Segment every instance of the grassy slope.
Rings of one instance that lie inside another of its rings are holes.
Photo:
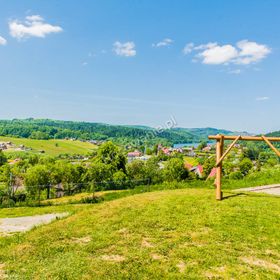
[[[78,141],[64,140],[52,140],[54,139],[46,140],[39,140],[22,138],[2,137],[1,135],[0,139],[0,143],[1,141],[5,142],[10,141],[16,145],[18,145],[17,146],[22,144],[33,149],[35,151],[37,151],[44,150],[46,154],[53,155],[53,156],[66,153],[71,154],[85,154],[91,151],[96,148],[96,146],[90,143]],[[56,144],[57,142],[58,146],[56,148]]]
[[[224,279],[279,279],[280,275],[280,214],[279,198],[256,194],[239,196],[234,196],[221,202],[216,202],[213,197],[213,190],[191,189],[153,192],[137,195],[95,205],[77,206],[75,213],[70,217],[33,230],[26,234],[0,239],[0,273],[8,269],[10,279],[160,279],[164,277],[168,279],[203,279],[207,278]],[[62,206],[54,208],[54,211],[65,210]],[[25,208],[20,211],[30,211]]]

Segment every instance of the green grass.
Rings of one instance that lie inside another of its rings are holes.
[[[135,195],[93,205],[59,206],[32,208],[32,213],[43,213],[40,211],[65,211],[69,206],[72,216],[35,229],[30,232],[0,239],[0,276],[5,274],[10,279],[210,279],[280,279],[280,207],[279,198],[265,195],[253,194],[234,196],[229,190],[224,196],[232,196],[220,202],[215,201],[213,189],[185,189],[158,191]],[[0,210],[2,216],[11,211],[17,211],[17,215],[30,213],[28,208]]]
[[[117,198],[121,197],[126,196],[125,192],[128,192],[127,196],[131,194],[131,191],[125,190],[113,190],[111,191],[101,191],[93,193],[86,192],[80,193],[70,196],[65,196],[60,198],[48,199],[41,201],[41,205],[57,205],[74,204],[78,204],[82,203],[87,199],[93,198],[93,196],[96,198],[100,198],[109,200],[113,200],[108,198],[112,196]]]
[[[266,169],[261,170],[263,171],[258,172],[254,172],[248,175],[241,180],[235,180],[223,179],[222,188],[225,189],[235,189],[252,187],[257,186],[261,186],[273,184],[279,184],[280,182],[280,169],[278,165],[277,167]]]
[[[40,215],[53,213],[57,213],[70,212],[68,213],[73,214],[75,213],[81,209],[84,209],[88,207],[91,207],[91,205],[82,204],[74,204],[68,205],[63,204],[59,205],[50,206],[38,207],[26,207],[6,208],[0,209],[0,218],[9,218],[27,216]]]
[[[66,153],[71,154],[85,154],[92,151],[98,147],[88,142],[65,140],[58,139],[56,140],[52,139],[48,140],[40,140],[24,138],[0,137],[0,142],[6,142],[10,141],[16,145],[16,146],[23,145],[30,148],[35,152],[40,152],[38,151],[44,150],[46,154],[53,156]],[[5,152],[13,152],[9,150]]]

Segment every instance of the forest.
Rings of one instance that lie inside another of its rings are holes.
[[[178,143],[192,143],[199,142],[207,139],[208,134],[215,134],[222,133],[226,135],[232,133],[231,131],[215,129],[216,128],[195,128],[191,129],[185,128],[176,128],[178,127],[158,129],[147,127],[139,126],[111,125],[98,123],[66,121],[43,119],[36,119],[31,118],[27,119],[0,120],[0,136],[9,136],[42,140],[53,139],[59,139],[72,138],[80,140],[112,140],[117,143],[126,145],[131,143],[135,146],[144,144],[152,144],[161,143],[167,145],[172,145]]]

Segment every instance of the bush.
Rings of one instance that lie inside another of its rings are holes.
[[[240,166],[240,171],[245,177],[248,174],[251,169],[252,169],[253,165],[250,159],[248,158],[244,158],[241,162],[239,168]]]
[[[4,208],[10,208],[15,207],[15,203],[16,204],[14,200],[10,199],[4,199],[6,200],[2,201],[1,207]]]
[[[229,174],[229,179],[234,180],[238,180],[243,178],[243,175],[240,171],[236,171]]]

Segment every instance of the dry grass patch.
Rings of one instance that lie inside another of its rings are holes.
[[[0,279],[6,279],[7,277],[6,273],[5,272],[5,265],[4,264],[0,264]]]
[[[155,260],[163,260],[165,257],[161,255],[157,254],[151,254],[152,259]]]
[[[74,237],[71,239],[73,243],[80,244],[88,244],[92,240],[90,236],[85,236],[87,237],[76,238]]]
[[[155,245],[151,243],[149,238],[143,238],[141,245],[142,247],[149,248],[153,248],[154,246]]]
[[[259,259],[252,257],[242,257],[241,260],[245,263],[251,266],[255,266],[263,268],[267,270],[269,270],[280,274],[280,266],[276,264],[265,260]]]
[[[184,273],[186,268],[186,264],[182,261],[181,261],[176,265],[180,273]]]
[[[226,267],[224,266],[220,266],[222,267],[216,267],[212,269],[214,270],[208,271],[205,273],[205,277],[209,279],[225,279],[227,275],[226,272]]]
[[[101,259],[105,261],[114,262],[121,262],[125,261],[125,257],[124,257],[120,255],[105,255],[101,256]]]
[[[265,251],[266,255],[272,256],[278,258],[280,261],[280,253],[276,252],[272,250],[267,250]]]

